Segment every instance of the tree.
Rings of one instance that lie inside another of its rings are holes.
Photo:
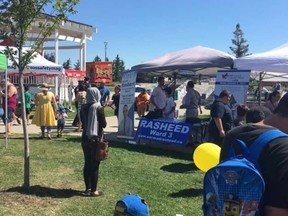
[[[101,58],[97,55],[94,59],[93,62],[101,62]]]
[[[0,39],[6,40],[6,39],[11,38],[17,50],[17,52],[7,46],[5,52],[8,58],[12,61],[13,65],[17,67],[19,71],[19,79],[21,103],[25,104],[23,81],[24,81],[23,72],[27,66],[36,55],[34,54],[41,51],[42,45],[46,38],[52,35],[62,22],[66,20],[68,15],[75,13],[74,7],[78,4],[80,0],[19,0],[15,1],[7,0],[0,0]],[[26,114],[25,106],[22,106],[22,114],[24,141],[24,182],[23,187],[27,189],[30,185],[30,170],[29,159],[30,155],[29,144],[29,138],[27,129]],[[28,44],[28,34],[32,29],[32,25],[34,25],[36,20],[40,31],[38,38],[36,41],[29,43],[30,49],[24,52],[22,47]],[[45,13],[49,9],[50,13]]]
[[[80,68],[80,63],[79,58],[74,65],[74,70],[80,70],[81,66]]]
[[[247,44],[247,40],[243,38],[244,33],[243,32],[240,27],[240,26],[239,22],[236,26],[236,30],[233,33],[234,35],[234,39],[232,39],[232,45],[233,43],[234,47],[231,46],[229,47],[232,52],[234,53],[237,58],[240,57],[249,55],[248,53],[249,49],[249,45]]]
[[[65,62],[63,64],[63,68],[66,69],[71,69],[71,65],[72,63],[70,58]]]
[[[113,81],[121,81],[123,71],[125,70],[125,65],[124,61],[120,59],[119,55],[117,54],[116,58],[114,59],[112,67],[112,71]]]
[[[44,58],[45,58],[50,61],[53,62],[55,62],[55,53],[54,52],[48,53],[45,52],[44,54]]]

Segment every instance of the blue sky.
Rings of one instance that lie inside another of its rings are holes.
[[[128,68],[160,56],[166,53],[188,48],[199,45],[208,47],[231,53],[229,48],[232,44],[233,32],[237,23],[239,23],[244,33],[244,37],[248,40],[250,53],[257,53],[266,51],[288,42],[288,14],[287,12],[288,4],[287,0],[217,0],[124,0],[120,1],[112,0],[81,0],[77,7],[78,13],[69,17],[72,20],[91,25],[97,29],[97,33],[93,34],[93,40],[87,42],[87,61],[92,61],[96,55],[100,56],[104,61],[105,50],[104,42],[108,41],[107,50],[107,55],[110,60],[114,60],[117,54],[124,60],[126,68]],[[68,52],[64,55],[60,55],[59,64],[70,58],[74,64],[78,58],[78,51]]]

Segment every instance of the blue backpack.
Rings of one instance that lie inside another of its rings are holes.
[[[203,208],[204,216],[224,216],[228,215],[243,216],[250,216],[259,215],[259,210],[261,199],[265,189],[265,183],[259,170],[258,159],[265,146],[275,138],[288,136],[288,135],[278,130],[274,129],[266,132],[259,136],[249,148],[246,145],[243,141],[237,139],[232,142],[230,146],[229,158],[221,162],[216,166],[207,171],[204,177],[203,196],[204,199],[203,204]],[[242,149],[243,155],[235,156],[234,149],[234,145],[240,145]]]

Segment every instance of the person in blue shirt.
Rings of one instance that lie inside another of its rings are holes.
[[[108,104],[107,103],[110,99],[110,91],[109,89],[105,87],[105,81],[102,81],[100,84],[100,86],[98,88],[100,92],[101,96],[100,102],[103,107],[104,107]]]
[[[231,93],[227,90],[223,90],[220,94],[218,99],[213,102],[211,109],[210,116],[211,118],[208,129],[209,129],[210,141],[215,144],[221,146],[224,137],[231,129],[233,125],[232,111],[228,105],[231,97]]]

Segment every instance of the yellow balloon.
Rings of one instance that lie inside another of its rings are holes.
[[[212,143],[202,143],[204,144],[200,144],[195,150],[193,154],[193,160],[196,166],[201,170],[205,172],[207,171],[218,164],[219,162],[221,148],[217,145]]]

